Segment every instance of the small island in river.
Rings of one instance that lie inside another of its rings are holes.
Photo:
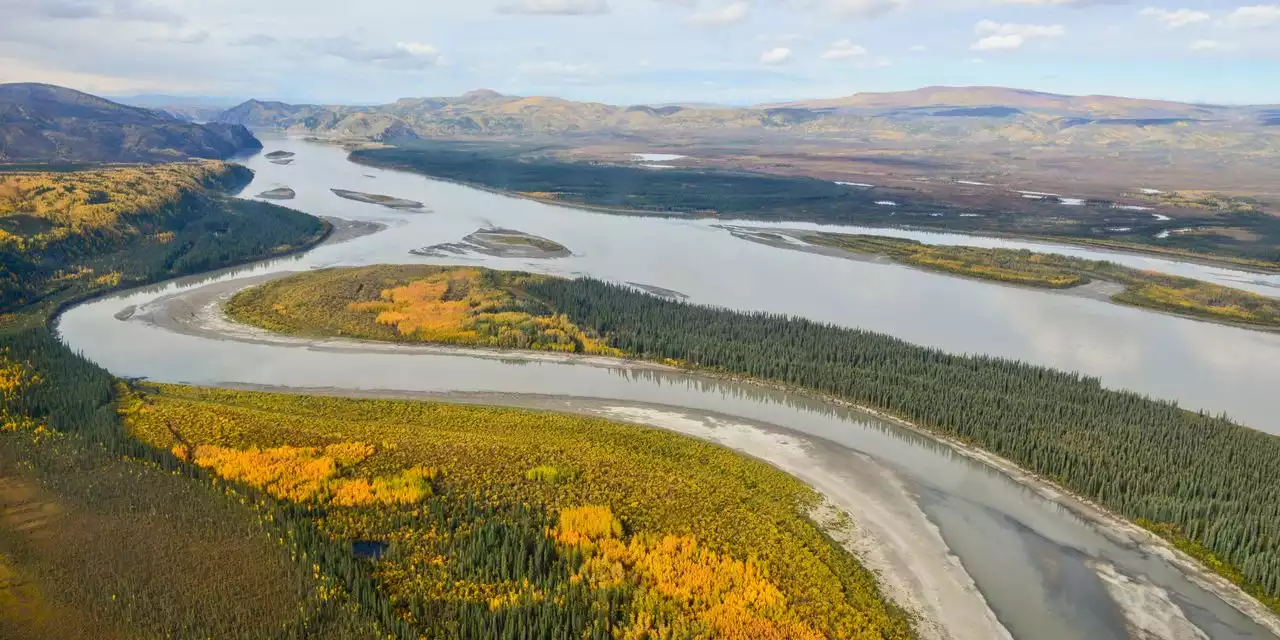
[[[421,202],[379,194],[375,194],[332,188],[331,192],[342,198],[397,209],[421,209],[425,206]]]
[[[275,160],[291,158],[295,156],[295,153],[281,150],[277,150],[265,154],[265,157],[271,160]]]
[[[266,199],[281,200],[290,200],[296,198],[296,192],[292,189],[288,187],[280,187],[260,192],[257,197]]]
[[[516,230],[497,228],[479,229],[468,235],[458,242],[440,244],[410,251],[416,255],[439,257],[453,255],[463,255],[473,252],[495,257],[524,258],[557,258],[571,255],[570,249],[549,239]]]

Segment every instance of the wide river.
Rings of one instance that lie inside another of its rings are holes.
[[[296,189],[297,199],[283,204],[314,214],[385,224],[386,231],[320,247],[300,256],[212,276],[155,286],[77,306],[64,314],[58,327],[63,341],[118,375],[197,384],[274,386],[358,393],[432,397],[589,413],[683,430],[754,454],[798,475],[838,502],[887,551],[885,566],[902,566],[907,586],[942,612],[968,596],[990,611],[1012,637],[1028,640],[1076,640],[1114,638],[1271,638],[1276,636],[1194,582],[1153,550],[1088,519],[980,461],[864,413],[785,393],[676,372],[578,362],[486,357],[424,349],[278,339],[226,325],[217,315],[216,301],[246,284],[241,280],[287,270],[384,263],[466,263],[637,283],[675,290],[698,302],[742,309],[784,312],[883,332],[955,352],[987,353],[1091,373],[1110,386],[1134,389],[1196,408],[1229,414],[1254,427],[1280,433],[1280,335],[1236,329],[1134,309],[1082,297],[996,285],[885,264],[837,258],[769,247],[735,238],[712,222],[611,215],[530,202],[408,174],[355,165],[336,147],[290,139],[266,139],[267,148],[296,152],[292,165],[273,164],[259,154],[245,161],[257,174],[245,196],[282,185]],[[473,256],[445,259],[414,256],[408,250],[456,240],[490,224],[556,239],[574,252],[572,257],[544,261]],[[1144,257],[1059,247],[1063,251],[1275,292],[1280,279]],[[330,187],[422,200],[430,211],[399,211],[337,198]],[[936,241],[1027,246],[1031,243],[895,232]],[[985,638],[977,622],[954,637]],[[907,565],[955,563],[950,573]]]

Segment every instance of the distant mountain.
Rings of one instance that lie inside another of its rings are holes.
[[[768,106],[764,108],[801,108],[815,110],[866,110],[879,111],[901,109],[922,109],[940,107],[1008,107],[1024,110],[1082,117],[1105,118],[1128,117],[1173,117],[1200,118],[1212,115],[1226,108],[1157,100],[1139,99],[1109,96],[1073,96],[1010,88],[977,86],[971,87],[934,86],[908,91],[876,93],[858,93],[847,97],[800,101]]]
[[[260,149],[262,145],[245,127],[223,123],[193,124],[163,112],[121,104],[75,90],[44,84],[0,84],[0,162],[34,161],[117,162],[151,162],[195,158],[226,158],[242,151]]]
[[[751,138],[763,134],[815,136],[889,148],[952,149],[982,145],[994,152],[1029,146],[1067,146],[1091,152],[1108,148],[1212,150],[1216,153],[1272,154],[1280,151],[1280,133],[1275,108],[1201,105],[1106,96],[1070,96],[998,87],[931,87],[905,92],[856,94],[850,97],[745,107],[704,105],[620,106],[547,97],[520,97],[480,89],[457,97],[405,98],[390,104],[371,106],[298,105],[250,100],[217,116],[219,122],[343,139],[390,140],[417,137],[518,136],[534,134],[579,134],[688,140],[700,136]]]

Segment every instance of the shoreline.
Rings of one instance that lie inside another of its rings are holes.
[[[897,471],[861,453],[814,436],[775,425],[709,411],[644,402],[570,396],[495,392],[443,392],[229,383],[204,386],[249,391],[348,398],[382,399],[459,404],[585,416],[675,433],[718,445],[766,464],[801,481],[812,492],[816,502],[798,515],[806,518],[875,576],[880,597],[906,611],[920,640],[1013,640],[959,559],[950,551],[935,524],[925,515]],[[842,466],[840,472],[822,465],[818,455],[835,449],[863,464]]]
[[[1120,295],[1128,291],[1130,287],[1114,281],[1098,278],[1086,283],[1065,288],[1028,285],[926,267],[897,260],[889,256],[811,244],[803,241],[798,235],[811,232],[794,229],[766,227],[745,227],[725,224],[716,226],[727,231],[736,238],[770,247],[863,262],[883,263],[931,274],[959,278],[986,284],[1086,298],[1116,305],[1169,316],[1240,329],[1270,333],[1280,333],[1280,326],[1239,322],[1216,318],[1208,314],[1184,313],[1162,307],[1132,303],[1117,299]],[[797,243],[772,241],[758,236],[761,231],[793,238]]]
[[[197,328],[195,334],[216,339],[244,340],[243,329],[249,329],[254,335],[246,337],[252,342],[263,341],[279,344],[310,344],[315,348],[356,349],[382,351],[403,351],[406,347],[423,352],[486,358],[562,362],[607,368],[667,370],[735,382],[798,395],[859,412],[893,424],[948,447],[955,452],[999,472],[1024,487],[1034,491],[1044,499],[1063,507],[1103,535],[1116,542],[1162,558],[1187,579],[1280,637],[1280,615],[1250,595],[1241,587],[1216,573],[1156,534],[1088,499],[1073,493],[1052,480],[1023,469],[1013,462],[964,442],[935,432],[888,413],[802,388],[703,369],[671,367],[643,360],[548,352],[505,350],[332,338],[305,338],[280,334],[230,321],[221,310],[218,300],[228,298],[246,285],[243,279],[215,283],[225,290],[197,299],[204,313],[187,315],[197,321],[213,321],[214,327]],[[179,322],[159,325],[180,332],[192,330]],[[179,300],[182,293],[152,301]],[[219,319],[229,330],[218,331]]]
[[[948,234],[1077,246],[1102,251],[1166,259],[1173,261],[1235,270],[1256,275],[1280,275],[1280,264],[1268,266],[1247,262],[1231,257],[1196,253],[1186,254],[1157,247],[1150,247],[1135,243],[1126,243],[1122,246],[1081,238],[1014,233],[1002,231],[976,231],[909,225],[891,225],[852,221],[840,223],[799,218],[784,219],[688,212],[669,212],[611,207],[533,196],[525,193],[459,180],[434,176],[404,166],[359,161],[348,154],[348,161],[363,166],[412,174],[432,180],[460,185],[498,195],[546,204],[595,212],[641,217],[712,220],[722,220],[727,223],[738,222],[759,222],[774,223],[797,222],[836,226],[865,226],[869,228],[897,229],[927,233]]]

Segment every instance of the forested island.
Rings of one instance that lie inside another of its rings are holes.
[[[1280,328],[1280,299],[1189,278],[1132,268],[1115,263],[1026,250],[926,244],[915,240],[872,235],[823,232],[799,232],[791,236],[812,246],[831,248],[862,255],[883,256],[903,264],[930,270],[993,281],[1049,289],[1069,289],[1097,281],[1115,282],[1125,288],[1109,297],[1114,302],[1165,311],[1225,323],[1272,329]],[[735,236],[788,248],[796,247],[775,231],[732,229]]]
[[[592,279],[566,279],[479,269],[421,266],[382,266],[306,272],[246,290],[231,299],[226,310],[236,320],[292,334],[537,349],[634,357],[793,386],[892,414],[930,432],[993,452],[1145,526],[1223,574],[1276,610],[1280,605],[1280,438],[1133,393],[1104,389],[1097,379],[998,358],[951,355],[882,335],[772,314],[749,314],[667,300]]]

